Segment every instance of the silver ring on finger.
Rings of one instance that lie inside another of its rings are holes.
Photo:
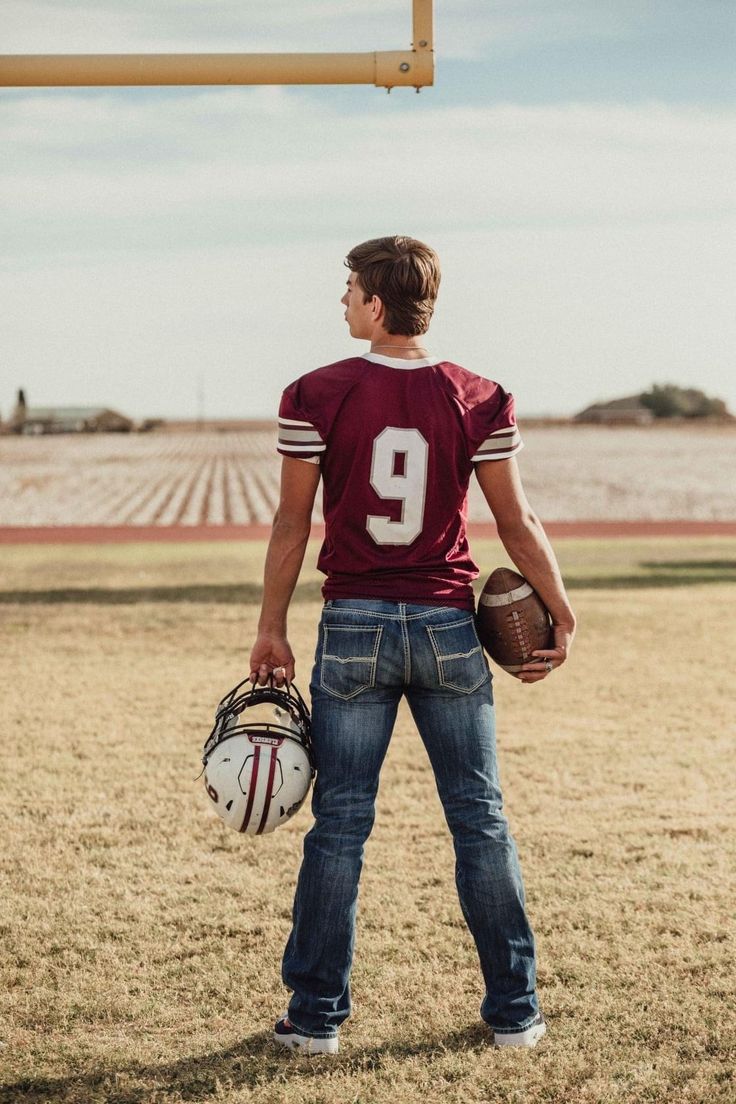
[[[553,665],[551,660],[548,657],[545,661],[545,670],[548,675],[553,669]]]

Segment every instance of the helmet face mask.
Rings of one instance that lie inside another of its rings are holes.
[[[311,724],[308,709],[294,684],[282,688],[254,686],[246,679],[226,695],[219,704],[214,725],[203,751],[205,789],[217,813],[226,824],[240,832],[256,835],[269,833],[296,813],[308,794],[314,772],[311,750]]]

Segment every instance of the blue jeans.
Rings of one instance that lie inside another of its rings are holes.
[[[515,846],[503,813],[497,772],[491,676],[469,611],[374,600],[328,600],[321,620],[311,689],[314,746],[317,770],[312,806],[315,822],[304,842],[304,856],[297,884],[291,932],[283,959],[283,981],[293,992],[288,1011],[289,1020],[302,1033],[316,1037],[332,1037],[351,1011],[349,980],[354,944],[357,897],[365,843],[372,829],[379,776],[402,694],[406,697],[430,759],[456,854],[456,883],[462,911],[477,948],[486,991],[480,1015],[493,1029],[524,1030],[537,1015],[534,940],[525,912],[523,885]]]

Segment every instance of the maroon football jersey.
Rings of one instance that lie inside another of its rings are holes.
[[[327,577],[323,590],[324,598],[369,598],[473,608],[472,581],[479,573],[470,555],[466,533],[468,484],[475,462],[508,458],[523,446],[514,419],[513,397],[498,385],[455,364],[434,359],[402,360],[367,354],[322,367],[301,377],[284,390],[279,413],[279,452],[283,455],[320,463],[323,481],[323,507],[326,531],[317,566]]]

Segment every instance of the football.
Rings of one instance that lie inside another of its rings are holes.
[[[553,634],[549,613],[537,593],[521,575],[509,568],[498,568],[492,572],[484,586],[479,599],[476,619],[477,631],[481,644],[492,659],[505,670],[513,674],[517,673],[524,663],[534,661],[533,650],[553,647]]]

